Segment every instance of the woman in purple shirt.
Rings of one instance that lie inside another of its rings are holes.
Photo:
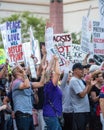
[[[53,71],[48,71],[48,76],[45,76],[48,78],[46,83],[44,87],[44,98],[43,113],[44,119],[46,123],[47,127],[47,130],[62,130],[62,129],[59,122],[58,117],[59,116],[63,115],[62,114],[62,94],[61,90],[58,86],[57,83],[58,85],[58,81],[60,76],[60,72],[58,59],[55,55],[54,58],[54,64],[52,63],[50,64],[54,66],[54,68],[51,66],[50,68],[54,70],[52,74],[51,72]],[[50,77],[50,72],[51,74],[51,79],[49,79]]]

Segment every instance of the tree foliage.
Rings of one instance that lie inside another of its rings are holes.
[[[14,14],[9,17],[3,18],[0,20],[0,24],[1,24],[8,21],[15,21],[20,20],[22,25],[21,31],[22,35],[22,42],[25,43],[23,42],[28,42],[30,39],[29,32],[29,28],[31,25],[33,30],[34,36],[35,38],[39,40],[39,42],[44,42],[45,26],[46,21],[44,19],[35,17],[34,16],[32,13],[28,12],[24,12],[20,14]],[[72,43],[79,44],[80,44],[80,37],[81,33],[73,33],[71,34],[72,36]],[[0,41],[2,44],[1,32],[0,34]],[[0,48],[3,48],[3,46],[4,45],[0,44]]]
[[[75,32],[71,33],[72,39],[72,43],[76,44],[80,44],[81,40],[81,33],[80,32],[78,33],[73,33]]]
[[[31,39],[28,38],[30,37],[29,34],[29,28],[31,25],[33,30],[34,36],[35,38],[42,42],[44,41],[45,26],[45,20],[44,20],[41,18],[34,17],[34,15],[32,13],[28,12],[24,12],[20,14],[14,14],[9,17],[3,18],[0,20],[0,24],[1,24],[8,21],[13,21],[20,20],[22,25],[21,31],[22,35],[22,42],[27,42]],[[2,41],[1,37],[1,33],[0,36],[0,41]]]

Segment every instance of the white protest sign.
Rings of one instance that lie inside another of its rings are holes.
[[[52,57],[53,53],[52,50],[54,50],[53,36],[53,28],[52,27],[48,27],[47,29],[46,27],[45,34],[45,45],[47,53],[47,60],[50,61]]]
[[[72,63],[77,63],[78,62],[82,63],[82,62],[84,59],[86,54],[81,51],[81,46],[76,44],[72,44],[72,49],[71,53],[72,57]]]
[[[35,56],[37,59],[37,63],[35,64],[40,64],[41,63],[41,59],[40,48],[38,40],[34,40],[35,46]]]
[[[31,54],[33,54],[37,59],[38,60],[36,64],[40,64],[41,60],[40,49],[38,39],[37,41],[34,37],[32,28],[30,26],[30,42],[31,50]]]
[[[70,60],[71,58],[71,49],[72,41],[71,34],[65,34],[67,33],[63,34],[55,34],[53,40],[54,40],[54,44],[55,46],[53,47],[57,49],[60,60],[59,61],[60,66],[64,66],[66,61],[66,60]]]
[[[6,55],[9,57],[7,57],[9,60],[10,64],[11,64],[15,62],[22,62],[23,60],[22,46],[21,41],[21,22],[19,21],[9,21],[5,23],[0,26],[1,31],[2,35],[3,45],[4,43],[4,48],[6,52]]]
[[[102,26],[102,24],[98,21],[93,21],[93,38],[94,50],[94,54],[97,55],[104,55],[104,26]]]
[[[104,0],[99,0],[99,9],[100,21],[103,22],[104,22]]]
[[[83,52],[87,54],[88,53],[90,52],[90,45],[89,47],[90,44],[88,43],[91,43],[91,39],[92,29],[92,25],[91,20],[90,22],[88,18],[84,16],[82,20],[82,26],[81,39],[81,48]]]
[[[37,77],[36,72],[35,65],[33,59],[31,57],[31,47],[30,42],[26,42],[28,43],[23,43],[23,49],[24,57],[24,61],[27,67],[28,65],[30,68],[31,73],[32,77],[32,78],[36,78]]]

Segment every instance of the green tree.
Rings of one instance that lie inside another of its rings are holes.
[[[72,43],[76,44],[80,44],[81,36],[81,32],[77,33],[73,33],[75,32],[71,33],[72,39]]]
[[[29,33],[29,28],[31,25],[33,30],[34,36],[35,38],[42,42],[44,41],[45,26],[45,20],[41,18],[38,18],[34,17],[32,13],[28,12],[24,12],[20,14],[14,14],[9,17],[3,18],[0,20],[0,24],[1,24],[7,21],[13,21],[20,20],[22,25],[21,31],[22,35],[22,42],[27,42],[31,39],[28,38],[30,38]],[[0,35],[0,42],[2,41],[1,34]]]

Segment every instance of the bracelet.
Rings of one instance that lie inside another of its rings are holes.
[[[24,79],[27,79],[28,78],[27,75],[24,75]]]

